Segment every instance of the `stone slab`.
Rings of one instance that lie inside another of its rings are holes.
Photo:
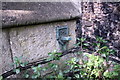
[[[69,26],[69,29],[70,37],[73,39],[69,42],[68,47],[68,48],[72,48],[74,46],[72,45],[76,43],[76,36],[75,32],[76,26],[76,21],[72,20],[73,21],[62,22],[52,23],[37,25],[27,27],[13,28],[10,29],[10,40],[11,48],[13,55],[13,57],[17,56],[18,57],[22,56],[23,58],[22,62],[23,61],[28,60],[26,61],[32,62],[38,60],[47,56],[47,53],[52,52],[55,50],[60,51],[60,47],[57,40],[56,39],[56,27],[59,26],[65,26],[65,25]]]

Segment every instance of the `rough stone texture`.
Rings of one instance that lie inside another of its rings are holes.
[[[47,56],[47,53],[52,52],[55,50],[60,51],[60,48],[57,40],[56,39],[56,27],[58,26],[62,26],[66,25],[69,26],[70,36],[72,39],[69,43],[68,48],[72,48],[74,46],[72,45],[76,43],[76,37],[75,33],[76,25],[76,21],[72,20],[74,21],[60,22],[54,23],[44,24],[33,26],[17,28],[11,28],[10,31],[10,40],[11,48],[13,55],[13,57],[17,56],[18,57],[23,56],[23,61],[26,60],[31,62],[34,61],[39,60],[39,59]]]
[[[0,42],[0,56],[2,56],[2,42]],[[2,41],[2,30],[0,28],[0,41]],[[0,66],[2,67],[2,57],[0,57]],[[2,69],[1,67],[0,70],[0,74],[2,74]]]
[[[17,27],[20,25],[25,25],[34,24],[43,23],[56,21],[65,20],[73,19],[81,17],[80,16],[80,6],[79,9],[76,7],[75,8],[75,4],[71,2],[36,2],[38,3],[34,2],[2,2],[2,28],[12,27],[15,26],[13,27]],[[17,24],[18,26],[16,26]]]
[[[82,5],[82,22],[81,20],[82,24],[82,36],[86,37],[90,41],[94,41],[92,40],[96,38],[96,36],[102,37],[107,40],[109,41],[108,47],[109,46],[111,48],[116,50],[117,51],[116,56],[118,56],[120,58],[120,32],[119,28],[120,30],[120,12],[119,8],[120,6],[120,2],[104,2],[100,3],[94,2],[83,2]]]
[[[0,57],[1,61],[0,63],[0,67],[1,71],[0,69],[0,75],[2,70],[2,73],[6,71],[8,71],[13,68],[11,64],[12,64],[12,55],[10,49],[9,41],[9,37],[8,30],[2,30],[2,34],[1,32],[0,35],[2,35],[2,38],[0,38],[1,43],[2,41],[1,47],[2,45],[2,50],[0,50]]]

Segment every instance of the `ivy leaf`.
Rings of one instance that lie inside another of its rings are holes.
[[[100,43],[97,43],[97,47],[100,47]]]
[[[20,73],[20,69],[17,69],[15,70],[16,74]]]
[[[81,42],[84,42],[86,39],[85,38],[81,38]]]
[[[77,78],[80,78],[80,75],[79,74],[75,74],[76,79]]]
[[[85,46],[89,46],[89,44],[87,43],[82,44]]]
[[[107,43],[107,41],[103,40],[102,39],[103,43]]]
[[[77,38],[77,40],[80,40],[80,38]]]
[[[106,55],[104,54],[100,55],[103,57],[106,57]]]
[[[30,76],[27,74],[26,73],[25,78],[28,78]]]
[[[103,47],[101,48],[104,49],[108,48],[109,47],[105,46]]]
[[[48,69],[44,68],[41,70],[45,71]]]
[[[25,67],[25,64],[23,63],[20,65],[23,67]]]
[[[61,53],[57,53],[58,56],[61,56],[63,54]]]
[[[97,47],[95,47],[96,52],[99,48]]]
[[[52,56],[52,53],[48,53],[49,56]]]

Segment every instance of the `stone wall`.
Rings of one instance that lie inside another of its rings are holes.
[[[82,22],[81,20],[82,26],[82,36],[86,37],[88,40],[89,41],[93,41],[96,37],[97,36],[102,37],[107,40],[109,41],[108,47],[109,46],[111,48],[115,49],[117,51],[116,56],[118,56],[120,59],[120,3],[118,2],[104,2],[100,3],[94,2],[82,2]]]

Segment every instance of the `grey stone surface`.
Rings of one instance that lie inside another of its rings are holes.
[[[0,60],[1,58],[0,67],[0,75],[2,70],[2,73],[6,71],[8,71],[13,68],[11,64],[12,64],[12,55],[10,51],[9,38],[8,30],[2,30],[2,34],[1,32],[0,35],[2,35],[2,39],[1,37],[0,40],[2,43],[3,44],[0,44],[2,47],[2,52],[0,49]]]
[[[69,34],[72,39],[69,43],[68,48],[72,48],[74,46],[72,45],[76,43],[75,27],[76,29],[76,21],[72,20],[74,21],[60,22],[54,23],[44,24],[33,26],[26,27],[14,28],[13,27],[10,31],[11,50],[12,48],[13,57],[17,56],[18,57],[23,56],[23,60],[22,61],[28,60],[26,61],[32,62],[38,60],[47,56],[47,53],[52,52],[55,50],[60,51],[60,48],[57,40],[56,39],[56,27],[58,26],[62,26],[66,25],[69,26],[70,31],[69,33],[71,34]]]
[[[16,25],[22,25],[35,24],[47,22],[57,21],[62,20],[66,20],[78,18],[80,17],[80,9],[77,9],[74,4],[75,3],[69,2],[37,2],[39,3],[31,2],[13,2],[15,3],[11,2],[3,2],[2,5],[3,5],[2,8],[3,9],[2,12],[2,28],[11,27],[19,27]]]
[[[0,42],[0,56],[2,56],[2,42]],[[0,28],[0,41],[2,41],[2,30]],[[2,66],[2,57],[0,57],[0,66]],[[0,68],[0,75],[2,72],[2,68]]]

